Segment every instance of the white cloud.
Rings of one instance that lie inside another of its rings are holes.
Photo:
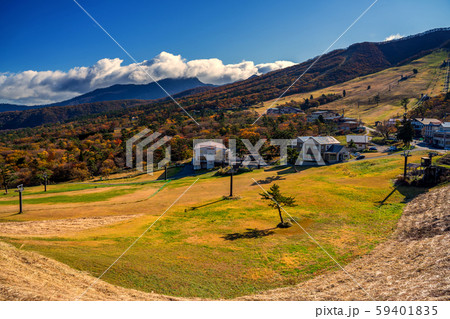
[[[101,59],[93,65],[88,67],[75,67],[66,72],[58,71],[26,71],[18,73],[0,73],[0,102],[32,105],[37,104],[44,104],[56,102],[71,98],[98,88],[107,87],[116,84],[142,84],[152,82],[146,72],[150,74],[154,79],[197,77],[201,82],[218,85],[246,79],[253,75],[258,75],[294,65],[295,63],[288,61],[278,61],[271,63],[255,64],[251,61],[245,61],[235,64],[225,64],[217,58],[192,60],[187,61],[179,55],[175,55],[166,52],[162,52],[151,60],[145,60],[137,64],[122,65],[123,61],[119,58],[111,59]]]
[[[266,73],[280,69],[284,68],[289,67],[295,64],[295,63],[288,61],[277,61],[273,63],[265,63],[256,65],[257,69],[258,67],[258,72],[262,74],[265,73]]]
[[[384,39],[384,42],[386,42],[394,40],[403,38],[403,36],[398,33],[397,34],[393,34],[389,36]]]

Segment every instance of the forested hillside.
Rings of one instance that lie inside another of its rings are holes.
[[[307,122],[304,114],[286,115],[277,117],[263,116],[256,126],[252,124],[259,114],[247,108],[257,102],[279,95],[300,72],[308,66],[310,62],[236,83],[185,96],[175,96],[196,120],[200,127],[172,101],[166,99],[152,102],[137,100],[90,103],[77,106],[61,106],[21,112],[7,112],[0,115],[0,124],[3,128],[28,127],[22,129],[8,130],[0,133],[0,177],[2,183],[10,186],[20,183],[27,185],[39,185],[43,172],[47,173],[53,182],[80,180],[99,175],[105,176],[125,169],[125,141],[145,127],[173,137],[170,142],[173,161],[182,161],[192,157],[192,139],[197,138],[249,139],[254,142],[260,138],[291,138],[301,135],[327,135],[336,133],[336,127],[331,124],[316,122]],[[337,50],[327,55],[311,68],[312,72],[305,75],[310,81],[303,86],[298,86],[297,90],[318,86],[326,86],[363,73],[371,72],[375,69],[382,69],[392,63],[380,50],[380,44],[365,43],[352,46],[346,50]],[[313,101],[325,106],[342,100],[341,95],[325,95],[326,99],[318,97]],[[271,145],[264,145],[264,152],[269,158],[278,153]],[[245,149],[242,143],[238,143],[238,153]],[[162,156],[162,152],[156,155],[155,162]],[[444,102],[444,96],[435,100]],[[425,109],[424,114],[431,112]],[[429,103],[435,103],[433,98]]]
[[[352,45],[346,49],[335,50],[323,56],[314,63],[315,58],[291,67],[250,78],[246,80],[210,89],[199,88],[184,92],[176,96],[183,107],[189,110],[194,114],[199,113],[204,114],[206,109],[216,112],[220,109],[225,110],[241,110],[279,96],[302,74],[309,68],[308,72],[290,88],[286,95],[307,92],[344,82],[360,76],[376,72],[421,57],[435,49],[445,47],[450,49],[450,28],[433,30],[417,35],[394,41],[378,43],[365,42]],[[69,112],[70,116],[61,117],[61,113],[66,113],[58,108],[49,108],[44,111],[33,112],[20,114],[0,113],[0,129],[8,129],[35,126],[42,124],[67,121],[76,117],[99,113],[100,109],[96,106],[83,105],[80,109],[74,108]],[[147,103],[147,107],[165,109],[173,106],[173,102],[168,99]],[[124,107],[118,107],[116,100],[111,106],[107,101],[103,105],[102,112],[115,111]]]

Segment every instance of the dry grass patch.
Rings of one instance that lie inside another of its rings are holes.
[[[357,117],[361,116],[362,120],[369,124],[373,124],[376,120],[386,120],[392,117],[403,114],[403,108],[400,104],[401,99],[406,97],[411,99],[410,104],[411,108],[420,97],[420,93],[436,95],[441,93],[443,87],[445,70],[438,69],[440,65],[447,56],[447,52],[443,51],[437,51],[422,58],[405,65],[388,69],[372,74],[360,77],[346,82],[322,89],[310,92],[291,95],[286,96],[280,99],[274,106],[283,104],[292,100],[297,101],[302,101],[311,95],[317,97],[323,94],[328,94],[332,93],[341,94],[345,88],[347,94],[346,97],[324,105],[319,108],[339,111],[345,110],[347,116]],[[254,109],[260,114],[264,113],[276,100],[265,101],[263,107]],[[419,70],[417,74],[405,81],[398,82],[401,75],[412,75],[413,68]],[[380,94],[381,102],[377,105],[373,103],[368,105],[368,98],[372,99],[376,94]],[[370,84],[371,90],[366,89]],[[358,109],[358,102],[361,103]]]
[[[101,227],[129,220],[140,216],[142,215],[125,215],[121,216],[90,217],[73,219],[49,220],[39,221],[17,222],[12,222],[0,223],[0,236],[6,236],[10,235],[17,236],[44,236],[65,234],[65,235],[88,229]]]

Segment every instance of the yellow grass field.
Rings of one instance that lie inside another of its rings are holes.
[[[447,51],[441,50],[402,66],[390,68],[376,73],[360,77],[353,80],[311,92],[286,96],[277,101],[271,100],[264,102],[263,106],[255,109],[259,114],[264,113],[268,108],[283,104],[292,100],[297,101],[302,101],[310,96],[317,97],[323,94],[328,94],[332,93],[341,94],[346,89],[346,97],[324,105],[319,107],[321,109],[328,109],[337,111],[341,114],[343,110],[347,116],[360,118],[367,124],[373,125],[375,121],[384,120],[401,115],[404,110],[399,101],[406,97],[410,99],[409,107],[413,107],[420,98],[422,93],[432,96],[442,93],[446,71],[447,70],[438,68],[447,57]],[[380,97],[380,104],[368,103],[369,98],[373,99],[378,93]],[[404,81],[398,82],[401,76],[412,76]],[[417,74],[413,75],[413,68],[418,70]],[[367,89],[370,84],[370,90]]]
[[[339,164],[334,166],[305,168],[273,167],[234,176],[237,199],[230,200],[222,198],[229,192],[229,177],[215,177],[213,172],[166,182],[146,175],[129,178],[74,184],[51,185],[47,193],[42,193],[42,187],[26,188],[24,195],[24,214],[17,215],[17,193],[2,196],[0,203],[0,239],[26,250],[35,251],[64,263],[76,269],[98,276],[162,214],[198,177],[199,179],[105,275],[103,280],[123,287],[181,297],[229,298],[261,292],[268,289],[287,286],[301,282],[330,270],[335,270],[337,266],[297,225],[287,229],[275,228],[279,221],[276,212],[260,199],[261,188],[253,182],[255,178],[266,190],[275,182],[279,184],[283,193],[295,196],[298,206],[285,208],[334,258],[344,265],[370,251],[389,236],[395,227],[406,201],[425,190],[418,188],[392,187],[392,179],[402,172],[403,159],[398,154],[387,157]],[[413,161],[419,161],[422,152],[414,152]]]

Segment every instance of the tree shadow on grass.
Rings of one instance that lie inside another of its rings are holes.
[[[252,183],[252,187],[253,186],[260,184],[269,184],[273,182],[281,180],[285,180],[285,178],[283,178],[280,176],[269,176],[264,179],[256,181],[258,182],[256,183]]]
[[[6,217],[10,217],[18,215],[22,215],[24,213],[17,212],[15,213],[13,213],[9,215],[3,216]]]
[[[222,237],[226,240],[231,241],[233,241],[239,239],[240,239],[260,238],[265,237],[274,234],[274,233],[273,229],[277,229],[276,228],[266,229],[265,230],[253,229],[248,228],[246,232],[228,234]]]
[[[194,210],[204,207],[215,204],[222,201],[226,200],[226,197],[223,197],[219,199],[214,201],[210,202],[200,205],[191,207],[188,209],[186,210]]]
[[[379,207],[380,207],[384,205],[386,201],[390,198],[390,196],[396,192],[397,191],[397,187],[395,188],[382,200],[375,203],[379,204],[378,208]]]
[[[268,168],[263,171],[268,172],[276,172],[278,176],[279,175],[282,175],[296,173],[306,170],[312,167],[318,167],[316,166],[299,166],[288,164],[290,165],[281,165]]]

